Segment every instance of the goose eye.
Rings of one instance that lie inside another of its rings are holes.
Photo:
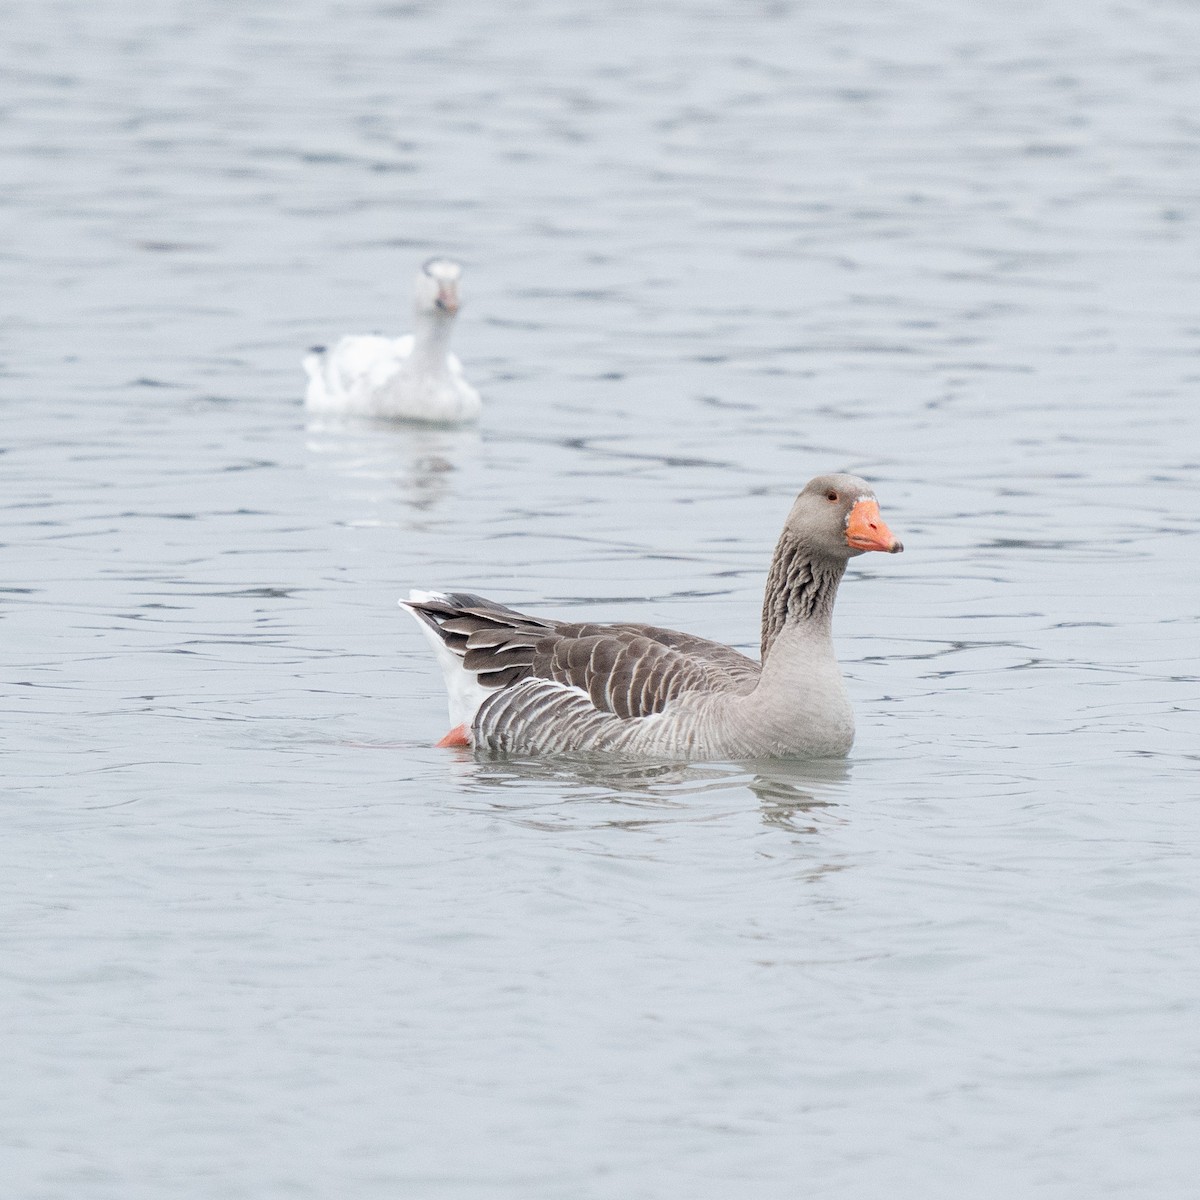
[[[826,499],[832,502],[836,502],[839,498],[837,492],[831,490],[826,493]]]

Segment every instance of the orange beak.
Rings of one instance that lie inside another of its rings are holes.
[[[872,499],[860,499],[852,508],[846,523],[846,543],[853,548],[865,551],[878,551],[897,553],[903,550],[903,545],[893,534],[881,518],[877,502]]]
[[[442,283],[439,287],[439,291],[437,303],[438,307],[452,315],[457,313],[459,306],[459,301],[456,283]]]

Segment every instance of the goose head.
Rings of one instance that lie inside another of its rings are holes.
[[[460,305],[458,287],[461,271],[459,264],[445,258],[433,258],[425,263],[416,278],[414,302],[417,314],[451,319],[457,312]]]
[[[786,522],[785,529],[795,541],[813,552],[829,559],[844,561],[868,551],[898,553],[904,548],[882,519],[874,492],[865,480],[849,474],[827,474],[811,479],[799,494]]]

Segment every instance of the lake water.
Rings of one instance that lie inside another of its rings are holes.
[[[0,1140],[4,1193],[22,1200],[404,1198],[1193,1197],[1200,1172],[1200,570],[1200,8],[1180,0],[1096,4],[854,0],[839,4],[364,3],[66,0],[7,5],[0,61],[0,273],[9,315],[0,331],[5,779],[0,1006],[5,1034]],[[754,648],[765,566],[793,493],[815,472],[842,467],[869,477],[907,553],[852,562],[835,626],[860,730],[848,763],[628,768],[475,761],[431,746],[447,727],[441,680],[418,630],[394,605],[408,587],[465,588],[552,616],[647,620]],[[313,423],[302,410],[302,351],[346,332],[405,331],[413,271],[435,252],[466,265],[456,347],[487,405],[478,431],[451,432]]]

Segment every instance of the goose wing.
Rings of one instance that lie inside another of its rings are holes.
[[[750,692],[758,681],[760,664],[731,648],[699,637],[646,625],[567,623],[532,617],[472,594],[415,593],[405,604],[484,690],[479,715],[490,727],[526,725],[540,720],[548,726],[592,724],[589,713],[601,721],[627,721],[662,713],[673,700],[691,693]]]
[[[411,353],[413,341],[412,335],[395,338],[371,335],[342,337],[324,362],[327,386],[337,391],[347,392],[360,385],[377,386],[391,377]]]
[[[537,754],[575,750],[620,748],[646,722],[671,718],[669,707],[674,700],[686,701],[687,696],[751,691],[759,676],[758,664],[725,646],[654,627],[622,625],[560,625],[535,645],[528,669],[513,683],[484,697],[473,722],[475,745],[495,752]]]
[[[561,625],[535,646],[529,676],[573,688],[585,693],[595,709],[627,720],[662,713],[671,701],[689,693],[749,692],[758,678],[758,666],[749,659],[714,643],[645,625]]]

